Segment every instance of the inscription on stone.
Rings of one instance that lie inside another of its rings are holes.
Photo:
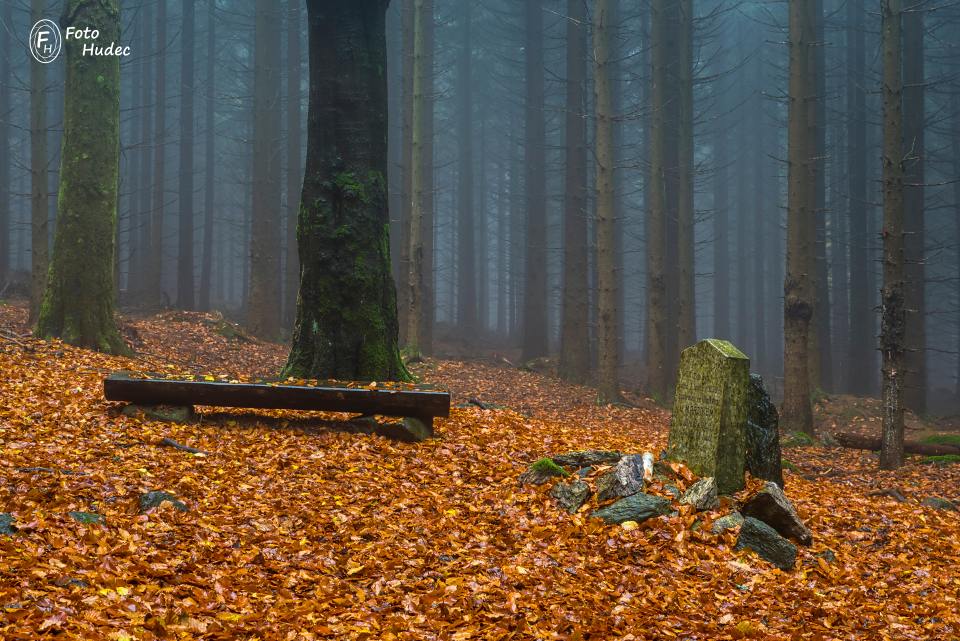
[[[682,351],[674,402],[667,455],[671,459],[683,461],[699,476],[715,478],[720,494],[728,494],[743,488],[744,482],[745,429],[749,378],[749,359],[731,343],[716,339],[707,339]]]

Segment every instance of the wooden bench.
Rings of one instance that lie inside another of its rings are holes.
[[[417,389],[393,389],[386,387],[307,386],[278,383],[234,383],[218,381],[151,378],[138,378],[119,371],[104,379],[104,396],[109,401],[124,401],[143,406],[167,405],[192,407],[198,405],[244,408],[301,410],[356,413],[365,417],[377,415],[403,418],[405,427],[413,440],[421,440],[433,435],[433,417],[449,417],[450,393]]]

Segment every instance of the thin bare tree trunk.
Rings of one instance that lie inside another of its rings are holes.
[[[881,308],[882,400],[882,439],[880,465],[882,469],[896,469],[904,463],[904,432],[903,399],[905,322],[904,245],[904,170],[902,98],[903,94],[901,36],[902,13],[900,0],[881,0],[881,44],[883,64],[882,89],[883,121],[883,176],[884,222],[882,235],[883,243],[883,282]]]
[[[473,124],[471,18],[472,0],[462,0],[460,51],[457,86],[458,98],[458,156],[457,171],[458,179],[457,236],[458,242],[457,261],[457,325],[464,340],[469,342],[473,337],[477,323],[477,289],[476,224],[474,212]]]
[[[601,402],[611,403],[620,400],[618,377],[617,284],[615,251],[614,188],[613,183],[614,163],[612,97],[609,68],[611,64],[609,34],[611,15],[610,0],[596,0],[593,21],[594,90],[596,117],[595,146],[596,168],[596,234],[598,289],[597,298],[598,346],[598,394]]]
[[[813,235],[811,231],[814,215],[812,210],[810,182],[814,179],[811,154],[812,146],[807,127],[811,117],[813,85],[810,49],[813,45],[814,32],[811,17],[812,0],[791,0],[789,4],[789,41],[788,184],[787,251],[784,290],[784,396],[781,426],[785,432],[798,431],[813,433],[809,368],[809,329],[813,313],[811,272]]]
[[[696,342],[694,248],[694,180],[693,85],[693,0],[679,0],[677,77],[679,100],[678,139],[678,247],[679,277],[677,297],[678,321],[677,352],[673,358],[679,363],[679,352]]]
[[[45,288],[49,258],[48,202],[47,149],[46,80],[46,65],[30,57],[30,117],[31,175],[31,280],[29,314],[31,324],[37,320]],[[35,23],[43,17],[46,3],[42,0],[31,0],[31,23]]]
[[[562,379],[577,383],[586,383],[590,377],[589,302],[588,292],[587,197],[587,122],[586,118],[587,38],[585,0],[568,0],[566,30],[567,47],[565,172],[565,186],[563,232],[563,244],[564,252],[560,358],[558,372]]]
[[[410,252],[411,244],[411,209],[413,196],[412,185],[413,94],[415,21],[415,0],[400,0],[401,62],[400,85],[401,114],[400,133],[400,208],[398,212],[400,235],[398,266],[401,274],[408,275],[412,269]],[[418,350],[419,335],[411,337],[406,334],[411,322],[406,317],[412,303],[406,298],[410,295],[409,286],[398,287],[398,314],[401,345],[411,345]],[[420,300],[416,308],[422,309],[424,301]],[[416,323],[419,328],[419,318]]]
[[[150,220],[150,263],[146,289],[147,295],[152,297],[152,302],[163,305],[166,298],[163,291],[162,273],[163,269],[163,235],[165,200],[165,193],[166,99],[166,65],[168,41],[166,32],[167,14],[167,0],[158,0],[157,5],[156,38],[156,77],[155,108],[156,112],[154,144],[154,176],[153,203]]]
[[[423,0],[421,23],[423,38],[421,58],[422,72],[421,84],[422,106],[420,115],[422,119],[421,132],[421,166],[422,202],[421,220],[423,254],[421,259],[422,283],[422,303],[419,346],[421,353],[425,355],[432,355],[435,299],[434,288],[434,99],[434,0]]]
[[[296,231],[300,202],[302,170],[301,149],[302,144],[301,121],[301,35],[300,0],[288,0],[287,7],[287,164],[286,182],[287,196],[285,291],[283,327],[291,329],[296,315],[296,302],[299,288],[300,270]]]
[[[194,124],[194,53],[195,41],[195,0],[183,0],[182,6],[183,14],[180,91],[180,122],[179,205],[177,281],[177,304],[179,308],[189,310],[195,308],[194,285],[194,227],[193,184],[194,150],[193,146]]]
[[[926,413],[927,374],[926,370],[925,239],[925,122],[924,10],[921,6],[903,13],[903,91],[904,153],[906,157],[904,194],[905,226],[905,305],[906,315],[905,338],[905,373],[903,387],[905,407],[918,414]]]
[[[209,0],[207,18],[206,84],[205,109],[205,176],[204,199],[204,220],[201,261],[201,272],[199,290],[199,310],[210,310],[213,242],[216,200],[215,195],[215,138],[216,134],[215,111],[216,21],[216,0]]]

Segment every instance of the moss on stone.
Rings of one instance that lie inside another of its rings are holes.
[[[922,459],[923,463],[929,464],[946,465],[951,464],[960,463],[960,455],[954,454],[948,454],[946,455],[939,455],[927,456]]]
[[[550,458],[544,457],[531,464],[530,469],[542,474],[548,474],[554,476],[569,476],[568,472],[558,465]]]
[[[960,434],[933,434],[924,437],[919,441],[924,444],[939,445],[947,445],[960,447]]]

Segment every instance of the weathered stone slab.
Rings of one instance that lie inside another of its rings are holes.
[[[624,455],[620,452],[616,451],[592,450],[586,450],[584,451],[577,451],[556,455],[552,457],[553,461],[561,466],[581,468],[595,465],[616,463]]]
[[[711,530],[714,534],[719,534],[729,529],[740,527],[744,521],[744,517],[739,512],[735,511],[718,519],[713,522]]]
[[[762,558],[770,562],[782,570],[789,570],[794,567],[797,555],[797,547],[792,543],[778,534],[776,530],[759,520],[747,516],[742,524],[735,549],[749,549],[754,551]]]
[[[615,468],[600,478],[597,483],[598,489],[598,500],[603,501],[614,498],[624,498],[643,491],[645,487],[643,461],[641,455],[627,455],[620,459]]]
[[[709,477],[698,481],[687,490],[680,499],[680,504],[685,504],[692,505],[697,512],[717,509],[720,505],[717,490],[715,479]]]
[[[671,513],[671,505],[669,501],[660,497],[639,493],[623,499],[611,505],[593,512],[591,516],[601,518],[608,524],[618,524],[627,521],[634,521],[638,523],[657,516]]]
[[[779,436],[779,418],[777,408],[772,402],[759,375],[751,374],[748,395],[748,410],[746,426],[746,469],[755,477],[776,483],[783,489],[784,484]]]
[[[553,486],[550,491],[550,495],[557,500],[558,506],[563,509],[572,514],[577,512],[590,497],[591,491],[588,484],[580,480],[576,480],[569,483],[558,483]]]
[[[14,524],[15,520],[11,514],[7,513],[0,513],[0,535],[12,535],[16,533],[17,529]]]
[[[682,351],[667,450],[668,459],[684,461],[697,476],[716,478],[718,493],[729,494],[744,488],[745,440],[749,379],[749,359],[730,342],[716,339],[706,339]]]
[[[929,497],[920,502],[924,506],[947,511],[959,511],[957,505],[951,501],[940,497]]]
[[[740,511],[746,517],[752,517],[761,521],[772,527],[783,536],[795,539],[804,545],[810,545],[812,541],[812,533],[801,520],[794,507],[779,486],[774,483],[768,481],[762,490],[753,495],[745,502]]]

